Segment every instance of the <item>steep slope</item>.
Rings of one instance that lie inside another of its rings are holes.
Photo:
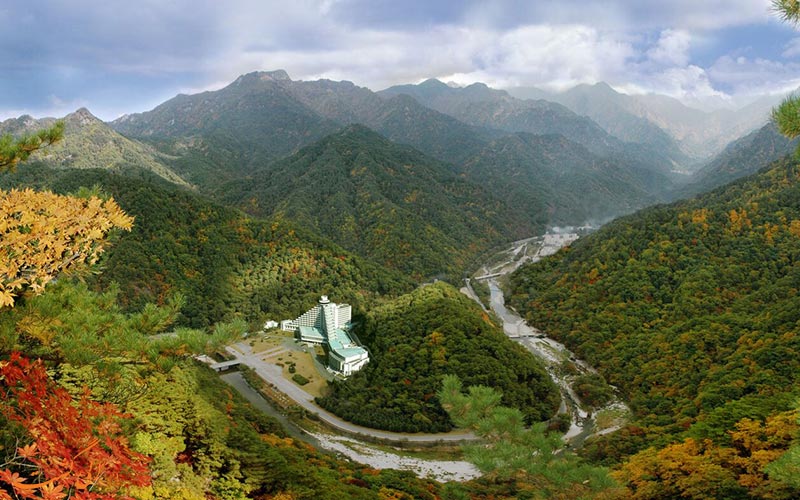
[[[458,161],[482,148],[493,133],[469,126],[450,117],[427,108],[408,98],[384,100],[366,88],[358,87],[349,82],[322,80],[310,82],[294,81],[282,70],[268,72],[255,72],[243,75],[224,89],[192,95],[179,95],[148,112],[125,116],[114,121],[111,126],[125,135],[150,142],[175,159],[169,164],[177,171],[210,192],[215,192],[220,182],[243,177],[273,161],[287,156],[348,124],[364,124],[397,142],[408,144],[445,161]]]
[[[611,134],[624,141],[646,145],[666,156],[675,164],[676,168],[686,168],[690,166],[692,161],[680,148],[673,138],[667,133],[649,120],[630,111],[626,96],[617,92],[605,83],[599,83],[594,85],[579,85],[562,93],[553,95],[551,100],[562,104],[571,110],[580,115],[589,117]]]
[[[129,176],[139,175],[139,171],[149,171],[173,183],[189,187],[187,182],[167,165],[169,159],[152,148],[137,141],[128,139],[119,134],[83,107],[63,118],[66,126],[63,140],[50,147],[46,151],[39,155],[39,159],[54,167],[83,169],[90,168],[99,168]],[[54,123],[54,119],[48,118],[37,120],[27,116],[0,122],[0,134],[5,133],[17,135],[43,128]]]
[[[692,160],[685,166],[691,170],[700,166],[706,160],[719,153],[731,142],[763,126],[768,120],[770,109],[781,100],[779,96],[767,96],[739,109],[727,109],[703,110],[689,106],[674,98],[658,94],[632,95],[618,93],[603,82],[593,85],[581,85],[561,93],[552,93],[533,88],[521,88],[509,89],[509,93],[522,99],[544,99],[563,104],[577,113],[589,116],[613,134],[615,129],[624,134],[629,125],[633,126],[632,130],[639,130],[646,133],[642,141],[651,144],[650,140],[657,139],[652,129],[643,124],[648,123],[667,133],[678,146],[683,154]],[[635,117],[645,120],[636,125]],[[618,130],[615,123],[621,124]]]
[[[700,158],[708,157],[722,151],[727,144],[761,127],[767,122],[771,108],[780,101],[780,97],[770,97],[759,100],[741,109],[735,110],[723,109],[707,112],[691,108],[674,99],[665,96],[644,95],[640,96],[632,96],[632,110],[669,132],[681,145],[687,153]]]
[[[655,184],[670,183],[667,174],[678,167],[670,151],[662,151],[664,144],[629,143],[612,136],[596,123],[585,116],[579,116],[561,104],[542,100],[523,100],[513,97],[505,91],[492,89],[481,83],[476,83],[464,88],[452,88],[436,80],[429,80],[421,84],[397,86],[381,91],[381,95],[388,96],[407,94],[424,104],[472,125],[512,132],[526,132],[537,135],[548,134],[559,134],[585,147],[599,156],[623,160],[634,168],[652,171],[662,176]]]
[[[685,195],[692,195],[708,191],[732,181],[754,173],[775,161],[793,152],[800,141],[796,140],[791,141],[779,133],[772,122],[732,143],[711,161],[693,175],[688,184],[681,192]]]
[[[539,361],[529,352],[506,337],[503,333],[474,302],[449,285],[440,282],[414,291],[370,311],[359,328],[359,336],[373,354],[368,365],[345,382],[333,384],[331,394],[318,400],[322,406],[355,423],[388,430],[410,432],[429,431],[438,432],[452,430],[452,423],[436,397],[443,375],[456,374],[465,384],[495,387],[503,393],[503,404],[521,409],[529,423],[548,419],[556,412],[559,402],[558,391]]]
[[[513,305],[537,326],[574,348],[625,394],[638,418],[634,426],[598,448],[614,458],[650,444],[662,444],[676,435],[713,439],[717,443],[730,443],[732,426],[745,417],[758,419],[788,408],[793,403],[800,374],[798,326],[800,322],[800,189],[800,170],[795,163],[784,160],[763,172],[689,201],[647,209],[628,217],[617,220],[550,259],[518,270],[512,277]]]
[[[237,178],[275,159],[283,157],[339,128],[338,124],[324,118],[295,99],[281,84],[290,78],[282,71],[245,74],[223,89],[192,95],[178,95],[148,112],[124,116],[111,123],[114,129],[127,136],[149,141],[160,149],[179,158],[173,164],[178,171],[194,182],[207,186],[225,179]]]
[[[402,95],[409,95],[424,105],[472,125],[502,130],[510,132],[526,132],[534,134],[561,134],[599,154],[605,154],[611,151],[618,143],[592,121],[576,115],[563,106],[545,101],[523,101],[512,97],[504,91],[492,89],[481,83],[476,83],[464,88],[452,88],[437,80],[429,80],[418,85],[406,85],[391,87],[380,92],[381,96],[392,97]]]
[[[529,214],[537,214],[539,223],[553,225],[579,225],[589,221],[602,222],[658,201],[641,182],[626,169],[609,160],[597,156],[583,147],[559,135],[535,135],[519,133],[497,140],[463,165],[468,179],[481,184],[509,205]]]
[[[75,192],[82,187],[98,186],[103,192],[113,196],[124,210],[135,218],[133,231],[118,236],[101,261],[102,273],[95,280],[95,286],[104,287],[115,281],[120,287],[120,298],[126,309],[137,310],[148,302],[163,303],[179,291],[186,299],[181,311],[183,324],[202,328],[234,315],[256,322],[266,318],[295,317],[321,293],[331,291],[357,307],[378,294],[393,294],[407,291],[412,284],[406,278],[357,257],[324,239],[278,218],[266,221],[252,220],[234,210],[220,206],[150,175],[142,179],[123,177],[97,170],[58,170],[36,165],[26,165],[15,173],[0,177],[0,186],[47,188],[63,193]]]
[[[499,132],[474,127],[459,121],[450,116],[424,106],[404,94],[386,100],[370,90],[345,81],[318,80],[314,81],[283,81],[285,88],[297,99],[326,118],[345,124],[362,124],[380,133],[395,142],[410,145],[427,154],[444,161],[459,162],[478,151],[490,138],[498,136]]]
[[[353,125],[261,171],[252,178],[226,186],[227,201],[255,214],[272,216],[279,214],[301,226],[324,235],[346,248],[372,259],[383,265],[422,277],[440,273],[461,271],[470,258],[501,239],[513,239],[532,232],[534,228],[525,215],[512,211],[481,187],[459,178],[450,166],[426,156],[411,148],[395,144],[363,126]]]

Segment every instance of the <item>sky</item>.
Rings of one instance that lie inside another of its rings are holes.
[[[581,83],[607,82],[619,91],[630,93],[658,93],[688,100],[736,104],[762,95],[784,93],[800,87],[800,33],[771,11],[771,0],[330,0],[3,0],[0,4],[0,68],[0,119],[27,114],[35,116],[62,116],[83,106],[104,120],[151,109],[174,95],[219,89],[246,72],[285,69],[294,80],[343,79],[374,90],[434,78],[463,85],[480,81],[497,88],[530,86],[559,91]]]

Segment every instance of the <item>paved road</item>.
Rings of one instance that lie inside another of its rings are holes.
[[[306,410],[316,415],[329,426],[341,432],[358,437],[363,437],[380,440],[392,443],[432,443],[441,442],[452,443],[473,440],[477,438],[471,432],[457,431],[446,433],[429,434],[417,433],[398,433],[373,429],[353,424],[342,419],[316,405],[312,396],[297,385],[282,376],[282,368],[274,364],[262,360],[263,353],[253,353],[249,345],[243,341],[232,346],[228,346],[226,350],[243,364],[253,369],[261,378],[270,383]]]

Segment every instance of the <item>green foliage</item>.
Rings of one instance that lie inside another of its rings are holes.
[[[608,453],[630,452],[649,442],[662,443],[689,429],[689,435],[725,443],[730,439],[727,431],[744,417],[762,418],[789,406],[800,375],[800,361],[795,354],[800,347],[796,330],[800,320],[800,265],[800,188],[797,165],[787,160],[756,176],[741,180],[697,199],[649,209],[610,224],[552,258],[521,269],[511,276],[512,303],[532,323],[562,341],[597,368],[608,381],[621,389],[638,419],[637,431],[606,438],[604,445],[594,444],[595,451],[605,448]]]
[[[586,373],[575,378],[572,382],[571,386],[580,399],[581,403],[591,408],[601,408],[611,400],[613,396],[613,391],[600,374]]]
[[[777,126],[780,133],[791,139],[800,136],[800,97],[794,96],[790,96],[783,100],[779,106],[773,109],[772,116],[772,120]],[[773,0],[772,3],[773,10],[785,21],[797,25],[800,21],[800,3],[796,0]],[[796,155],[800,154],[800,147],[796,151]]]
[[[776,124],[780,133],[791,139],[800,136],[800,99],[794,97],[790,97],[783,100],[780,105],[773,109],[772,115],[772,119]]]
[[[182,303],[180,298],[170,299],[161,307],[150,305],[137,313],[125,314],[117,304],[118,289],[112,288],[101,294],[89,290],[86,285],[63,278],[48,287],[47,293],[29,298],[21,305],[0,315],[0,337],[3,341],[0,353],[7,353],[12,350],[21,350],[28,355],[54,359],[77,366],[92,365],[98,370],[124,375],[126,364],[167,367],[185,355],[216,349],[242,335],[248,326],[241,321],[217,325],[211,334],[184,328],[168,331],[177,315]]]
[[[391,269],[396,269],[419,279],[445,272],[456,278],[479,253],[501,241],[529,235],[535,226],[477,184],[462,180],[450,166],[426,156],[410,148],[395,144],[362,126],[352,126],[260,171],[250,179],[235,182],[225,187],[225,199],[252,214],[267,217],[281,216],[301,227],[325,236],[345,248]]]
[[[753,174],[794,151],[800,143],[800,140],[790,140],[785,137],[777,130],[774,120],[761,128],[731,143],[709,163],[695,173],[692,177],[690,183],[680,190],[683,197],[704,193],[737,179]]]
[[[538,485],[536,498],[544,498],[569,492],[572,498],[588,498],[593,493],[614,488],[614,482],[607,476],[607,471],[584,464],[573,454],[563,450],[563,442],[558,434],[547,433],[545,423],[539,423],[525,429],[524,417],[518,409],[499,406],[502,396],[496,390],[483,386],[470,386],[466,395],[462,391],[462,383],[456,375],[445,375],[438,396],[443,406],[457,425],[473,430],[483,441],[463,447],[466,457],[482,471],[495,481],[508,481],[514,478],[519,481],[529,481]]]
[[[323,407],[355,423],[395,431],[418,432],[436,432],[452,430],[453,423],[443,409],[436,395],[443,375],[453,374],[473,385],[483,385],[497,388],[503,392],[503,404],[518,408],[528,423],[546,420],[556,411],[559,400],[558,391],[537,359],[522,347],[508,339],[503,333],[475,303],[449,285],[440,282],[416,290],[371,310],[359,323],[357,334],[370,350],[370,363],[346,381],[333,383],[331,394],[317,400]]]
[[[292,380],[297,383],[297,384],[302,386],[307,384],[310,382],[307,378],[300,374],[296,373],[294,373],[292,377]]]
[[[777,460],[771,463],[765,468],[765,472],[769,475],[769,477],[790,485],[800,491],[800,437],[796,437],[793,445]],[[800,424],[800,419],[797,423]]]
[[[98,185],[104,192],[113,196],[127,213],[135,217],[134,230],[115,239],[101,263],[103,273],[92,280],[94,288],[103,289],[115,282],[119,284],[119,298],[126,311],[139,311],[149,303],[164,304],[178,292],[185,298],[177,324],[193,327],[206,327],[218,321],[239,317],[255,322],[270,317],[274,319],[297,316],[324,291],[336,290],[337,296],[357,307],[378,294],[401,292],[410,289],[410,281],[355,256],[319,238],[294,229],[290,224],[278,218],[268,221],[254,220],[151,176],[140,179],[123,177],[95,170],[62,171],[31,165],[17,173],[0,177],[0,183],[13,186],[49,187],[58,192],[69,193],[78,191],[80,187]]]
[[[0,172],[9,171],[13,171],[15,167],[19,162],[24,161],[34,152],[42,148],[52,144],[62,139],[64,134],[64,122],[59,121],[50,127],[41,129],[34,133],[15,138],[11,135],[7,134],[0,136]]]
[[[467,178],[486,187],[492,193],[503,198],[512,206],[519,208],[541,226],[570,224],[581,225],[589,220],[600,221],[651,204],[658,199],[641,179],[618,161],[598,156],[582,146],[559,135],[536,135],[517,133],[495,141],[463,165]]]
[[[795,24],[800,20],[800,3],[796,0],[772,0],[772,8],[784,21]]]

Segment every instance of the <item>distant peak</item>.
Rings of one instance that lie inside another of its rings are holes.
[[[242,75],[233,83],[240,84],[245,82],[264,81],[291,81],[290,77],[286,71],[281,69],[282,70],[266,71],[257,71]]]
[[[440,88],[444,87],[448,87],[448,86],[439,80],[435,78],[431,78],[426,80],[419,84],[420,87]]]
[[[597,92],[608,95],[613,94],[619,94],[616,90],[607,83],[603,81],[592,84],[585,83],[577,85],[574,89],[576,90],[580,90]]]
[[[594,84],[594,88],[613,93],[617,93],[617,91],[607,83],[602,81]]]
[[[76,123],[80,125],[84,125],[95,122],[101,121],[95,116],[85,107],[82,107],[74,112],[66,116],[66,118],[68,121]]]
[[[291,81],[291,78],[285,70],[280,69],[274,71],[266,72],[262,72],[262,80],[265,76],[274,80],[286,80]]]

